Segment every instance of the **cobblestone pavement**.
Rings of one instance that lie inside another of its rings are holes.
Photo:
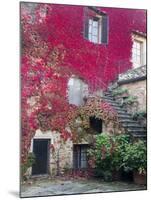
[[[48,180],[38,180],[34,181],[32,180],[25,184],[21,184],[21,197],[40,196],[56,195],[60,195],[86,193],[94,193],[101,192],[99,193],[106,192],[128,191],[139,190],[145,190],[147,186],[136,185],[132,183],[120,182],[107,182],[96,180],[58,180],[52,180],[46,179]]]

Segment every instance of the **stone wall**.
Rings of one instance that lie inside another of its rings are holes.
[[[138,110],[142,111],[140,110],[146,110],[146,80],[142,80],[140,81],[132,82],[120,85],[120,88],[124,88],[128,89],[128,91],[129,95],[134,96],[138,97],[137,98],[138,103],[137,110],[140,111]]]
[[[115,124],[115,122],[111,120],[108,124],[105,125],[105,123],[103,127],[103,132],[110,135],[117,135],[124,134],[125,133],[125,129],[122,127],[120,123],[119,124]]]

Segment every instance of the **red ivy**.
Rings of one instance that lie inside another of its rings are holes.
[[[97,89],[93,86],[102,87],[116,78],[119,72],[119,61],[122,61],[122,65],[121,72],[126,70],[131,67],[130,61],[132,44],[131,37],[132,30],[136,30],[145,31],[146,25],[146,13],[142,10],[122,9],[102,8],[109,16],[110,20],[109,43],[108,45],[96,45],[83,38],[84,10],[82,6],[75,6],[43,4],[38,4],[32,16],[24,6],[21,7],[22,51],[21,60],[21,88],[22,124],[22,162],[26,161],[27,156],[31,140],[34,135],[36,130],[40,127],[38,119],[38,114],[48,112],[50,113],[50,117],[48,120],[48,127],[52,130],[57,130],[61,133],[61,137],[66,140],[72,137],[66,130],[66,127],[70,119],[69,114],[75,109],[68,104],[67,97],[67,83],[69,78],[73,73],[84,79],[88,83],[90,88]],[[47,9],[47,15],[41,14],[44,9]],[[32,102],[31,97],[35,97],[35,102]]]

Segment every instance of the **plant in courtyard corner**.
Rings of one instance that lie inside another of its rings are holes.
[[[108,135],[107,133],[103,133],[99,135],[98,135],[96,139],[96,142],[94,146],[89,152],[90,162],[90,166],[92,162],[92,164],[97,176],[99,176],[105,179],[106,180],[112,180],[115,174],[117,174],[117,172],[119,172],[123,164],[123,157],[125,149],[125,145],[129,143],[129,136],[125,135]]]
[[[140,141],[135,141],[137,142],[127,144],[125,150],[125,154],[123,158],[123,164],[125,171],[136,171],[140,173],[138,174],[146,174],[147,166],[147,150],[146,143],[144,141],[138,140]]]

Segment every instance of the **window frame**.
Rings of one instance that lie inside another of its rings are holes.
[[[143,42],[137,39],[134,39],[133,44],[133,52],[132,57],[134,64],[141,66],[142,66],[143,62]],[[139,49],[136,47],[134,47],[134,43],[136,43],[136,46],[138,43],[140,48]],[[137,58],[139,57],[139,62],[137,62]],[[139,51],[140,55],[136,52]]]
[[[89,41],[97,44],[101,44],[101,38],[102,32],[101,34],[102,28],[101,17],[92,17],[88,19],[88,38]],[[92,24],[96,21],[98,25],[97,26],[97,35],[94,35],[93,33],[94,29],[94,25]],[[89,24],[90,20],[92,21],[91,30],[92,28],[91,32],[90,34],[89,28],[90,30],[90,22]],[[95,40],[94,42],[92,37],[95,36],[96,36],[96,43]],[[90,39],[89,35],[91,34],[91,37]]]
[[[84,11],[84,38],[90,42],[94,43],[95,44],[108,45],[109,41],[109,16],[105,13],[100,11],[95,8],[91,8],[89,9],[85,8]],[[99,24],[98,22],[99,27],[98,29],[99,33],[98,35],[97,42],[93,42],[92,39],[89,39],[89,20],[93,20],[94,19],[98,19]],[[93,15],[92,13],[93,11]]]
[[[87,151],[89,147],[89,145],[87,144],[74,144],[73,147],[73,168],[76,169],[87,169],[88,167],[88,160]],[[85,162],[85,164],[87,166],[83,167],[82,166],[82,162]],[[83,160],[82,158],[86,158],[86,161],[85,159]],[[85,156],[82,156],[83,155]]]
[[[142,35],[136,32],[132,32],[132,49],[131,58],[132,66],[134,69],[142,66],[146,65],[146,54],[147,50],[146,47],[147,43],[147,39],[145,35]],[[135,53],[137,51],[135,46],[135,42],[140,44],[140,62],[139,64],[136,60],[136,57],[139,55]]]

